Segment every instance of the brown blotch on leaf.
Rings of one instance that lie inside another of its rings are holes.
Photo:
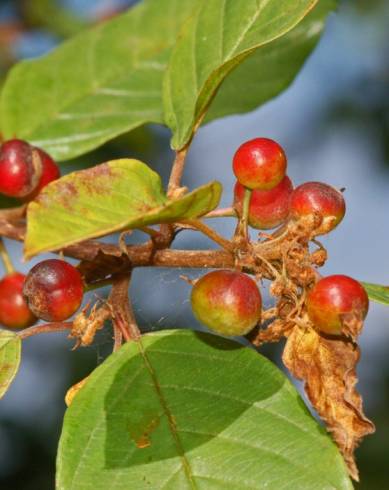
[[[358,481],[358,473],[354,456],[354,451],[361,441],[363,437],[376,431],[374,425],[363,413],[361,395],[356,391],[355,386],[357,382],[356,368],[360,355],[359,346],[352,341],[342,337],[327,338],[310,327],[302,327],[295,325],[288,338],[283,355],[283,362],[295,377],[305,382],[305,390],[310,401],[320,416],[324,420],[329,431],[342,453],[352,478]]]
[[[150,437],[153,431],[158,427],[160,420],[158,417],[154,417],[149,421],[142,427],[131,428],[130,433],[131,437],[134,441],[136,445],[139,449],[144,449],[151,446],[151,439]]]

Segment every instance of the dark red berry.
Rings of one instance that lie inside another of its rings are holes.
[[[40,176],[40,170],[33,158],[33,148],[27,142],[17,139],[13,139],[3,143],[0,148],[0,193],[11,197],[22,198],[26,196],[34,190],[38,184]]]
[[[359,320],[363,320],[367,315],[369,304],[368,296],[362,285],[357,281],[345,275],[332,275],[319,280],[308,295],[307,300],[307,305],[308,315],[313,324],[321,331],[328,334],[337,335],[341,335],[344,320],[353,315]]]
[[[80,306],[82,301],[84,288],[82,278],[78,270],[70,264],[62,260],[56,259],[51,259],[40,262],[31,269],[26,278],[23,293],[26,298],[30,308],[36,316],[47,321],[62,321],[70,317],[77,311]]]
[[[33,146],[23,140],[13,139],[3,143],[0,148],[0,193],[8,196],[22,199],[26,201],[33,199],[42,189],[45,185],[61,176],[58,167],[49,155],[42,150]]]
[[[309,215],[318,215],[322,220],[320,225],[314,232],[318,235],[328,233],[338,225],[342,220],[345,214],[346,207],[344,198],[342,193],[329,185],[318,182],[307,182],[297,187],[292,194],[290,207],[292,219],[298,220]]]
[[[257,229],[269,229],[274,228],[284,223],[288,218],[290,211],[290,202],[293,186],[291,180],[286,175],[281,182],[275,187],[269,190],[253,190],[251,195],[248,220],[250,226]],[[237,182],[234,191],[234,206],[238,214],[241,215],[245,190],[244,186]]]
[[[225,335],[234,335],[232,336],[244,335],[254,328],[256,324],[260,321],[262,301],[261,296],[255,281],[245,274],[239,272],[228,270],[217,270],[209,273],[205,275],[196,282],[192,290],[191,297],[191,303],[193,311],[198,320],[209,328]]]
[[[276,142],[267,138],[256,138],[241,145],[236,152],[233,159],[233,171],[238,181],[244,186],[251,189],[269,190],[279,184],[286,174],[287,161],[286,156],[281,146]]]
[[[30,310],[22,294],[25,276],[17,271],[6,276],[0,280],[0,324],[9,328],[25,328],[32,325],[36,322],[36,318]]]

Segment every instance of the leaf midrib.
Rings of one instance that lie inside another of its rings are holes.
[[[170,431],[177,449],[178,455],[180,456],[181,464],[190,485],[193,490],[198,490],[190,464],[185,454],[185,450],[183,446],[176,427],[173,416],[169,408],[166,400],[164,396],[156,373],[146,353],[141,340],[137,342],[138,349],[144,361],[144,364],[148,371],[152,381],[161,406],[167,418]]]

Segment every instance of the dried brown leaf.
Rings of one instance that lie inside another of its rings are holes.
[[[361,354],[358,345],[344,338],[326,338],[313,329],[295,326],[288,338],[283,355],[284,363],[294,376],[305,382],[305,390],[310,401],[320,416],[325,422],[328,430],[332,435],[343,455],[351,476],[358,481],[358,471],[354,457],[354,451],[363,437],[374,432],[374,425],[364,414],[362,408],[362,398],[355,388],[357,381],[355,368]]]
[[[291,328],[291,324],[280,319],[276,319],[264,329],[260,329],[255,336],[251,341],[255,346],[259,346],[264,343],[271,342],[278,342],[285,336],[287,331]]]

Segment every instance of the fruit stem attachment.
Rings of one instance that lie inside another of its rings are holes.
[[[233,247],[232,243],[221,236],[216,231],[209,227],[201,221],[197,219],[190,219],[186,220],[179,221],[183,224],[187,225],[201,232],[216,243],[229,252],[233,252]]]
[[[252,190],[246,187],[243,198],[242,209],[242,214],[239,219],[238,225],[235,232],[235,237],[242,237],[245,242],[249,242],[248,225],[249,208],[252,194]]]
[[[46,323],[25,329],[17,334],[22,340],[23,340],[29,337],[44,333],[60,332],[62,331],[71,330],[73,323],[71,322],[54,322],[52,323]]]
[[[0,256],[4,266],[7,275],[11,274],[16,271],[15,270],[15,269],[5,245],[3,240],[0,236]]]

